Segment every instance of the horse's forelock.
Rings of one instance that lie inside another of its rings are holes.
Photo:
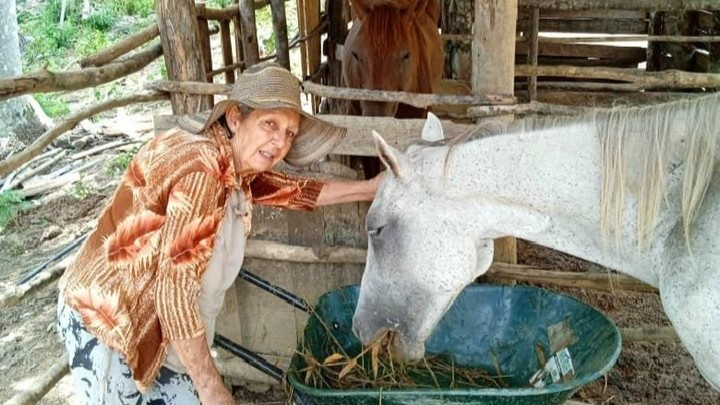
[[[392,7],[377,7],[370,12],[362,24],[370,35],[370,45],[374,48],[373,51],[379,54],[385,54],[392,50],[395,44],[408,42],[411,45],[412,51],[417,49],[417,39],[412,34],[410,27],[412,20],[404,15],[404,10]]]

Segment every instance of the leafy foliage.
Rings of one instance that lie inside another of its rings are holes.
[[[70,192],[76,199],[80,200],[84,199],[92,193],[92,188],[82,181],[77,181],[73,186]]]
[[[130,164],[132,160],[139,150],[139,147],[134,147],[128,151],[122,153],[113,159],[108,162],[105,167],[107,175],[119,175],[125,172],[125,171]]]

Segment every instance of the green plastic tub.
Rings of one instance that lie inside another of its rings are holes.
[[[524,286],[472,285],[465,289],[441,321],[426,345],[427,354],[442,354],[451,358],[456,366],[480,368],[507,376],[502,379],[506,388],[482,388],[358,389],[352,390],[318,389],[306,386],[302,375],[297,371],[306,367],[303,357],[296,354],[291,363],[288,381],[307,403],[348,405],[359,404],[503,404],[524,405],[561,404],[581,387],[599,378],[615,364],[621,348],[621,338],[615,325],[600,312],[574,298],[538,288]],[[332,351],[327,345],[329,329],[348,354],[353,355],[360,352],[362,346],[352,332],[352,318],[359,294],[359,286],[351,286],[331,291],[322,296],[307,324],[301,349],[309,349],[315,359],[325,359]],[[539,389],[530,384],[530,380],[541,368],[540,361],[548,363],[559,350],[570,355],[574,371],[556,382],[552,382],[551,373],[546,374],[547,384]]]

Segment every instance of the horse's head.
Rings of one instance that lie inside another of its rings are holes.
[[[449,201],[423,185],[422,174],[415,171],[409,157],[389,147],[380,136],[374,134],[380,158],[389,170],[367,215],[366,223],[369,237],[367,262],[363,277],[358,305],[353,319],[354,331],[364,344],[368,344],[387,329],[400,332],[396,342],[402,356],[410,359],[421,358],[424,353],[424,343],[441,317],[464,287],[489,266],[493,255],[493,240],[475,240],[471,227],[464,226],[464,220],[449,205]]]
[[[417,92],[431,92],[430,83],[440,79],[442,64],[442,46],[437,29],[438,16],[435,7],[437,0],[410,2],[406,1],[360,0],[352,0],[352,7],[357,17],[344,43],[343,72],[344,79],[347,87],[379,90]],[[395,116],[399,103],[366,101],[360,101],[360,107],[364,116]],[[430,37],[435,41],[431,46],[428,42]],[[437,69],[428,69],[430,65],[440,67]]]
[[[450,198],[443,190],[444,177],[442,159],[444,148],[418,148],[406,155],[392,148],[378,135],[374,133],[378,155],[387,168],[388,172],[367,215],[368,251],[366,266],[362,280],[358,305],[353,320],[353,331],[364,344],[369,344],[386,330],[399,331],[395,344],[404,358],[415,359],[424,356],[424,344],[439,321],[466,285],[489,268],[493,257],[493,239],[504,235],[506,228],[539,225],[516,215],[516,211],[497,202]],[[433,124],[429,118],[426,127],[441,131],[439,123]],[[438,139],[443,137],[425,134],[424,139]],[[440,150],[431,158],[431,149]]]

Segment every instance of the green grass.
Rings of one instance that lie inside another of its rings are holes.
[[[212,8],[225,8],[233,4],[232,0],[209,0],[207,3],[207,7]]]
[[[30,40],[24,53],[23,70],[27,72],[46,66],[49,70],[67,70],[70,60],[76,60],[104,49],[111,43],[147,26],[154,11],[154,0],[102,0],[93,2],[91,13],[86,20],[81,19],[81,1],[68,1],[64,22],[60,24],[61,0],[47,0],[32,9],[20,11],[18,15],[19,30],[22,35]],[[132,18],[128,25],[128,16]]]
[[[30,207],[32,205],[25,200],[21,194],[15,191],[5,191],[0,194],[0,229],[4,228],[17,214],[19,212]]]
[[[147,17],[154,12],[154,0],[112,0],[107,3],[110,3],[110,7],[115,13],[119,15],[132,16]]]
[[[269,55],[276,52],[276,44],[275,37],[272,25],[272,16],[270,7],[266,7],[256,11],[256,19],[258,42],[261,46],[262,55]]]
[[[37,93],[33,95],[47,115],[54,118],[57,117],[62,117],[70,112],[68,105],[61,99],[60,95],[53,93]]]
[[[256,11],[256,20],[258,41],[263,55],[270,55],[276,53],[276,41],[273,29],[271,8],[268,6]],[[296,5],[293,1],[286,3],[286,19],[288,34],[288,39],[291,40],[298,32],[298,26]]]
[[[51,71],[65,71],[77,69],[76,61],[105,49],[113,43],[145,28],[154,22],[154,0],[99,0],[91,2],[92,11],[84,21],[81,17],[81,1],[68,0],[64,23],[60,24],[61,0],[40,0],[38,4],[26,9],[18,8],[18,21],[20,33],[28,41],[23,50],[23,72],[29,73],[41,68],[45,68]],[[71,112],[63,98],[64,94],[47,93],[34,96],[48,116],[55,118],[62,118]],[[114,83],[108,86],[97,87],[94,95],[96,100],[102,100],[119,92],[119,86]]]

